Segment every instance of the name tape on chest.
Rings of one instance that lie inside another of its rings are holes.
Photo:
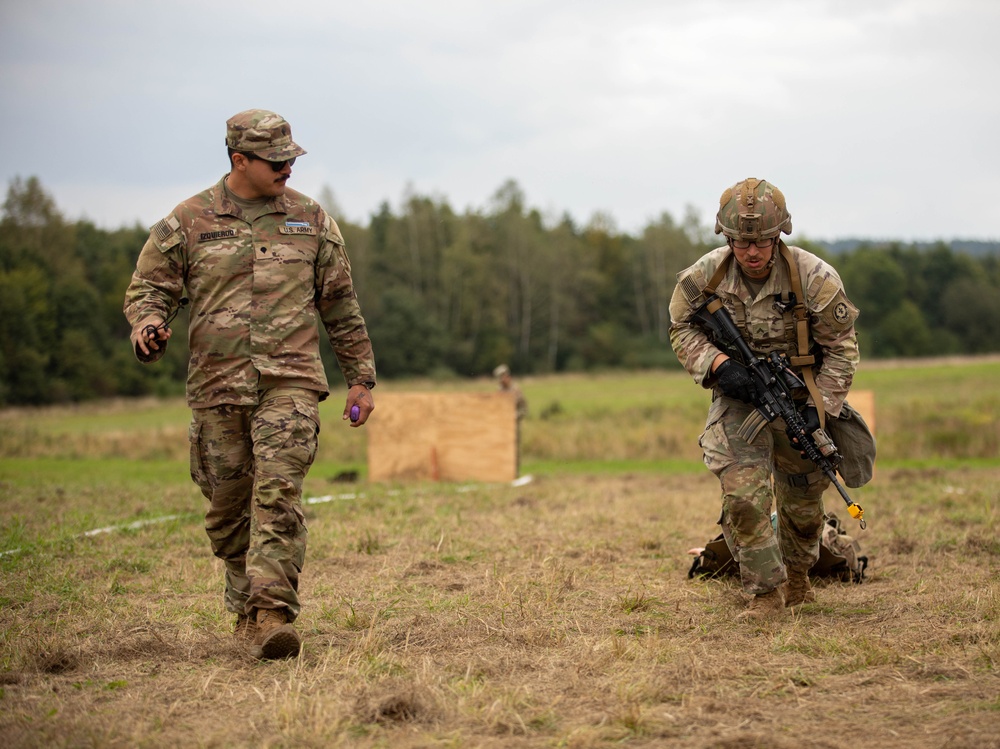
[[[226,229],[222,230],[205,232],[200,233],[198,237],[198,242],[204,242],[236,237],[237,233],[235,229]]]

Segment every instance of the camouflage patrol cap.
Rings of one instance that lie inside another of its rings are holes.
[[[731,239],[753,240],[777,237],[781,233],[790,234],[792,229],[791,217],[787,210],[783,193],[771,183],[754,178],[747,178],[724,191],[720,199],[720,206],[716,221],[715,234],[722,234]]]
[[[498,379],[511,374],[509,367],[505,364],[499,364],[493,371],[493,376]]]
[[[250,109],[239,113],[227,120],[226,146],[236,151],[250,153],[268,161],[282,161],[303,155],[307,152],[292,141],[291,128],[287,121],[279,115],[268,110]]]

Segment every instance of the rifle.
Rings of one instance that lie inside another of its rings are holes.
[[[697,324],[712,336],[714,342],[743,364],[751,374],[754,386],[754,398],[752,404],[769,424],[780,417],[785,421],[788,434],[796,439],[800,449],[830,480],[847,505],[848,513],[859,521],[861,529],[865,529],[864,510],[852,500],[837,478],[835,470],[843,460],[829,435],[821,427],[811,434],[807,432],[805,421],[793,402],[791,389],[806,386],[777,352],[771,352],[765,360],[756,356],[743,338],[727,310],[717,295],[713,294],[691,314],[690,321]]]

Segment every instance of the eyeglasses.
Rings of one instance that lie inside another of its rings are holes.
[[[274,172],[281,172],[287,164],[290,168],[295,163],[296,157],[287,160],[279,161],[269,161],[251,153],[242,153],[249,161],[257,160],[266,162]]]
[[[773,246],[774,242],[774,238],[767,238],[769,239],[748,240],[732,239],[731,242],[734,249],[748,249],[752,243],[759,249],[764,249]]]

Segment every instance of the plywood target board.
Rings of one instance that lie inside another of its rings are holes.
[[[383,393],[377,400],[377,406],[364,427],[368,432],[368,473],[370,481],[419,480],[507,482],[517,478],[517,424],[514,398],[507,393]]]
[[[875,404],[874,390],[851,390],[846,400],[861,416],[869,428],[872,434],[876,435]],[[873,470],[873,480],[874,478],[874,468]]]
[[[857,390],[852,391],[848,394],[847,401],[862,417],[873,434],[875,434],[875,405],[874,392],[871,390]]]

